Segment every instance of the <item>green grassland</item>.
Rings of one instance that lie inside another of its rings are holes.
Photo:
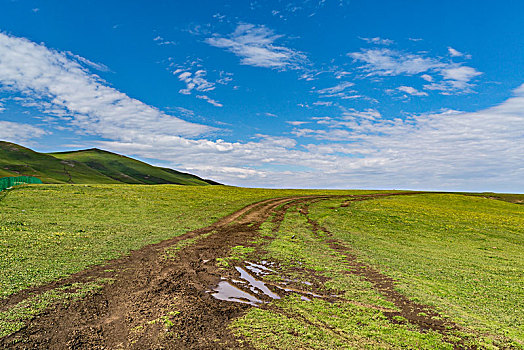
[[[315,298],[306,303],[295,295],[274,301],[266,308],[253,308],[231,325],[232,331],[248,340],[257,348],[305,349],[346,348],[393,348],[448,349],[461,340],[463,345],[482,348],[524,348],[524,206],[486,197],[457,194],[416,194],[352,202],[343,207],[341,198],[310,204],[308,218],[296,208],[290,209],[277,231],[270,220],[262,226],[259,237],[243,246],[233,247],[230,256],[217,258],[217,265],[229,270],[237,261],[262,259],[279,263],[278,273],[266,277],[268,281],[278,282],[284,278],[312,282],[327,295],[336,295],[338,299],[331,301]],[[37,286],[126,254],[130,251],[205,226],[251,203],[269,198],[314,194],[365,194],[373,191],[278,190],[237,188],[224,186],[128,185],[25,185],[3,192],[0,198],[0,298],[32,286]],[[383,309],[395,310],[395,306],[359,276],[346,273],[350,268],[345,255],[329,246],[334,237],[362,261],[394,279],[400,291],[415,301],[433,306],[444,316],[464,327],[464,331],[444,335],[434,331],[422,332],[409,322],[393,322],[385,316]],[[19,309],[0,315],[0,329],[4,317],[12,327]],[[333,236],[314,230],[306,218],[313,219],[327,229]],[[59,300],[61,296],[52,296],[44,300]],[[169,253],[178,253],[175,246]]]
[[[148,186],[142,185],[32,185],[17,187],[0,195],[0,272],[0,298],[22,289],[41,284],[82,270],[89,266],[98,264],[149,244],[158,242],[210,224],[227,215],[251,203],[268,198],[301,194],[330,194],[353,193],[348,191],[315,191],[248,189],[220,186],[208,186],[202,187],[167,185]]]
[[[435,306],[445,314],[464,325],[472,327],[480,332],[491,332],[524,341],[524,206],[489,199],[449,194],[425,194],[413,196],[383,198],[379,200],[356,202],[347,207],[342,207],[334,211],[329,208],[335,203],[323,202],[311,207],[311,216],[330,229],[333,234],[354,249],[362,260],[379,267],[384,272],[397,280],[399,289],[405,294],[421,302]]]
[[[346,262],[345,256],[331,249],[326,241],[328,237],[314,233],[304,217],[299,215],[296,209],[291,209],[277,232],[272,234],[272,225],[268,223],[263,229],[264,235],[273,235],[273,239],[263,247],[264,254],[258,257],[254,254],[243,257],[249,260],[256,258],[279,263],[278,272],[264,278],[271,280],[293,280],[311,282],[328,279],[324,284],[323,294],[335,294],[342,297],[340,301],[330,302],[316,297],[309,301],[303,301],[294,294],[273,302],[272,307],[267,309],[253,308],[244,316],[236,320],[232,325],[232,331],[246,338],[258,349],[299,349],[404,348],[431,349],[439,348],[452,349],[450,344],[442,345],[442,335],[432,331],[421,333],[412,324],[391,324],[380,310],[372,307],[395,309],[394,305],[381,297],[378,293],[374,292],[368,283],[353,275],[344,273],[350,268]],[[300,288],[307,291],[308,285],[302,285]]]
[[[93,149],[77,151],[46,154],[36,152],[30,149],[8,142],[0,141],[0,177],[17,176],[24,175],[38,177],[45,183],[115,184],[121,183],[134,184],[160,184],[203,185],[216,184],[212,181],[205,180],[193,175],[166,168],[155,167],[143,162],[128,157],[97,149]]]

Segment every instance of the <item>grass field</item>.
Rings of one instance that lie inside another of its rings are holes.
[[[258,236],[231,248],[227,255],[215,257],[216,266],[226,275],[247,261],[269,261],[275,264],[274,271],[262,278],[269,284],[287,283],[290,289],[300,289],[299,294],[287,292],[264,307],[252,307],[230,324],[231,332],[258,348],[302,349],[397,348],[445,349],[454,347],[501,348],[524,348],[524,206],[506,202],[520,200],[518,195],[491,196],[452,194],[416,194],[354,201],[338,198],[291,206],[280,224],[272,217],[260,227]],[[16,188],[0,195],[0,294],[3,298],[29,287],[41,285],[140,248],[207,225],[251,203],[269,198],[302,195],[331,195],[376,193],[380,191],[338,191],[246,189],[221,186],[192,187],[168,185],[149,186],[135,185],[31,185]],[[429,328],[422,332],[417,324],[401,315],[403,309],[360,272],[361,267],[394,279],[396,290],[415,302],[432,307],[440,317],[423,314],[417,316],[444,320],[450,329],[443,331]],[[21,327],[23,317],[28,317],[23,304],[0,313],[0,327]],[[54,300],[64,298],[60,289],[35,301],[27,300],[35,314]],[[185,248],[211,236],[207,235],[182,241],[167,250],[172,258]],[[101,288],[95,280],[96,289],[90,285],[83,286],[70,298],[80,298]],[[316,292],[320,297],[300,298]],[[0,329],[0,334],[9,334],[9,329]]]
[[[138,185],[43,185],[19,187],[0,195],[0,235],[1,242],[0,259],[0,298],[27,287],[41,284],[82,270],[89,266],[98,264],[149,244],[155,243],[207,225],[253,202],[268,198],[301,194],[330,194],[351,193],[347,191],[315,191],[248,189],[220,186],[195,187],[167,185],[146,186]]]
[[[524,207],[499,201],[448,194],[426,194],[413,196],[401,196],[356,202],[340,207],[341,200],[324,201],[311,205],[307,216],[329,230],[333,236],[315,232],[304,216],[291,210],[272,241],[262,248],[265,253],[257,259],[279,262],[281,269],[274,276],[276,281],[284,276],[302,281],[315,281],[315,275],[330,279],[324,285],[327,294],[342,292],[348,302],[328,303],[319,299],[307,304],[292,296],[275,302],[275,307],[269,310],[253,309],[233,324],[233,329],[254,342],[258,348],[347,348],[453,348],[452,344],[443,342],[442,334],[430,331],[421,334],[408,325],[390,323],[376,307],[395,308],[367,282],[345,272],[351,269],[344,255],[330,247],[329,243],[333,237],[344,243],[359,260],[394,278],[400,291],[414,300],[435,307],[442,316],[460,324],[468,331],[458,331],[449,337],[462,338],[464,347],[497,348],[523,348],[524,332],[524,254]],[[297,267],[316,272],[297,274]]]
[[[398,286],[406,294],[425,303],[437,306],[447,314],[480,331],[492,331],[518,339],[524,339],[524,206],[488,199],[448,194],[427,194],[410,197],[395,197],[372,201],[358,202],[334,212],[328,208],[331,203],[325,202],[317,204],[312,211],[312,216],[332,231],[334,235],[355,249],[363,260],[377,266],[399,281]]]

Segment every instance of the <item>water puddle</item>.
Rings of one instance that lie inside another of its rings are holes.
[[[257,275],[265,275],[271,273],[275,273],[276,271],[263,265],[261,265],[265,262],[261,262],[261,264],[251,263],[253,262],[246,261],[246,268]]]
[[[236,270],[240,273],[240,277],[249,283],[250,287],[249,287],[252,292],[257,293],[259,291],[263,293],[273,299],[280,299],[280,296],[274,293],[266,286],[264,282],[258,280],[248,273],[247,271],[240,267],[235,267]]]
[[[274,267],[274,263],[263,261],[256,263],[245,261],[245,268],[238,266],[234,267],[239,274],[241,278],[228,280],[222,277],[217,286],[210,291],[212,296],[218,300],[222,300],[249,304],[254,306],[258,306],[263,303],[267,303],[269,299],[281,299],[280,295],[274,293],[262,280],[255,278],[278,272],[268,266]],[[311,301],[311,297],[318,298],[323,298],[323,296],[307,291],[300,290],[285,286],[280,286],[271,283],[269,284],[285,292],[289,292],[299,294],[302,301]],[[304,281],[293,280],[282,278],[285,281],[302,283],[311,287],[312,283]]]
[[[243,303],[249,304],[255,306],[263,302],[263,301],[248,293],[234,286],[230,283],[226,281],[221,281],[216,288],[212,289],[216,292],[211,294],[215,299],[222,300]]]

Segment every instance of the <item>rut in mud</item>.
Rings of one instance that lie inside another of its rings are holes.
[[[441,315],[432,307],[412,301],[396,289],[394,279],[381,273],[374,268],[358,260],[356,255],[351,250],[336,239],[332,238],[332,233],[324,227],[320,225],[309,217],[308,205],[304,205],[299,208],[299,212],[305,217],[311,226],[314,233],[321,232],[331,238],[325,242],[329,243],[331,249],[344,254],[351,269],[347,273],[354,274],[371,283],[375,289],[389,301],[393,303],[400,311],[396,311],[384,310],[384,315],[392,322],[397,323],[395,316],[400,316],[409,322],[418,326],[423,331],[429,330],[436,331],[445,335],[451,335],[452,331],[460,330],[459,326],[448,320],[443,319]],[[352,201],[359,201],[363,198],[355,198],[342,203],[341,207],[348,207]],[[462,342],[456,340],[452,343],[457,347],[461,347]],[[444,340],[448,340],[445,336]]]
[[[227,327],[231,320],[244,314],[252,305],[218,300],[209,292],[211,287],[220,285],[222,272],[217,268],[216,258],[226,256],[232,247],[247,244],[257,236],[260,226],[272,215],[276,229],[290,206],[301,205],[303,214],[307,216],[307,204],[313,201],[332,198],[334,196],[309,196],[300,197],[271,199],[250,205],[210,226],[133,252],[127,257],[113,261],[103,266],[93,268],[48,285],[19,293],[2,302],[0,309],[5,310],[31,295],[72,283],[92,281],[101,278],[114,278],[114,283],[106,286],[98,293],[67,305],[57,304],[29,322],[27,326],[18,332],[0,340],[0,346],[16,348],[52,348],[113,349],[126,348],[187,349],[252,348],[249,344],[233,336]],[[435,314],[422,305],[416,304],[396,291],[392,280],[369,267],[364,268],[353,258],[355,266],[363,278],[370,280],[378,291],[394,302],[401,310],[400,314],[424,329],[432,329],[445,333],[447,328],[456,326],[432,319]],[[192,238],[194,243],[181,248],[170,258],[165,257],[165,249]],[[386,194],[359,196],[344,196],[350,200],[372,199]],[[331,241],[333,249],[344,249],[336,240]],[[325,230],[308,218],[315,230]],[[428,316],[419,315],[422,308]],[[350,261],[353,256],[344,251]]]

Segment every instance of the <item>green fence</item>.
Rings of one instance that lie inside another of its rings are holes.
[[[17,185],[26,184],[42,184],[41,180],[35,177],[27,176],[21,176],[17,177],[8,177],[0,178],[0,191]]]

